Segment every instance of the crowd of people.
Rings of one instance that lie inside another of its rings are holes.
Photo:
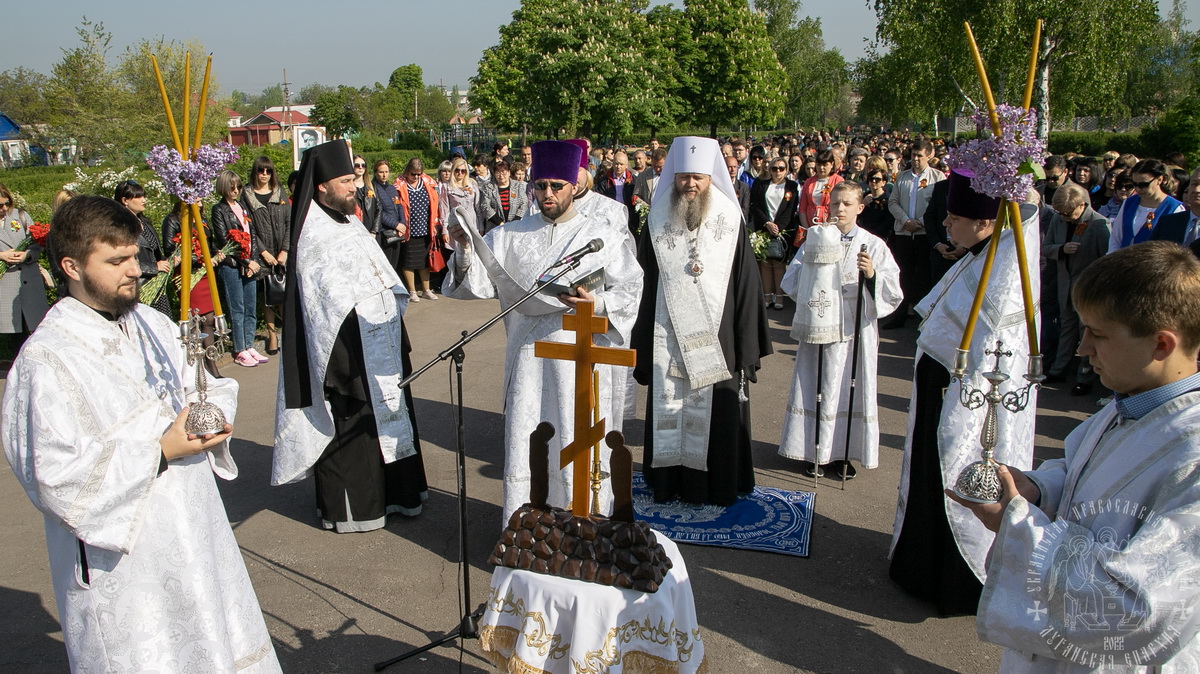
[[[846,480],[878,464],[879,432],[875,394],[879,333],[920,320],[890,575],[902,588],[948,615],[980,613],[982,635],[1009,648],[1004,662],[1015,671],[1050,671],[1063,656],[1014,618],[1036,595],[1046,602],[1085,583],[1119,582],[1107,599],[1136,617],[1196,593],[1181,580],[1198,565],[1178,535],[1196,515],[1195,440],[1161,409],[1191,410],[1198,384],[1200,266],[1185,248],[1200,256],[1200,171],[1187,175],[1182,158],[1049,156],[1041,179],[1018,209],[1026,240],[997,225],[1000,200],[975,191],[966,168],[947,165],[947,142],[895,132],[838,135],[814,132],[757,139],[678,137],[667,147],[593,147],[586,139],[535,142],[513,156],[504,142],[483,153],[456,152],[431,174],[413,158],[394,179],[388,161],[369,163],[340,140],[311,148],[285,191],[267,157],[256,158],[248,181],[227,170],[216,179],[217,201],[203,230],[215,257],[237,365],[252,368],[281,352],[272,485],[315,477],[321,526],[344,533],[377,530],[391,513],[419,514],[427,489],[412,398],[393,385],[412,369],[403,317],[409,303],[449,297],[516,303],[544,269],[591,240],[604,244],[583,259],[568,293],[539,295],[506,316],[504,517],[529,500],[529,433],[543,420],[560,430],[547,447],[553,457],[571,440],[573,366],[533,355],[537,340],[570,341],[560,317],[587,300],[610,327],[595,343],[638,350],[636,369],[600,365],[601,414],[614,429],[631,413],[635,382],[648,388],[642,470],[655,499],[728,506],[754,489],[749,404],[756,373],[773,350],[767,318],[792,304],[791,336],[798,344],[779,450],[809,476]],[[1002,497],[998,504],[978,504],[949,492],[961,467],[975,459],[984,413],[959,404],[959,358],[978,374],[1004,341],[1008,366],[1031,357],[1019,270],[1022,256],[1030,261],[1046,386],[1071,383],[1080,397],[1102,384],[1106,407],[1067,439],[1067,458],[1032,470],[1036,388],[1027,407],[999,417]],[[129,284],[88,266],[95,246],[129,249],[123,278],[143,280],[171,269],[180,209],[168,216],[159,238],[143,215],[145,190],[128,180],[114,194],[124,212],[106,216],[116,235],[93,223],[105,207],[92,199],[60,216],[72,226],[51,230],[50,261],[74,297],[59,314],[91,307],[103,318],[93,328],[153,342],[166,324],[127,302]],[[1091,646],[1111,632],[1138,644],[1145,662],[1198,662],[1194,629],[1172,615],[1103,630],[1101,608],[1058,601],[1049,619],[1072,643]],[[35,429],[13,427],[12,413],[29,414],[52,401],[8,388],[5,394],[5,446],[15,471],[39,449]],[[224,449],[226,434],[164,436],[156,463],[130,469],[129,479],[153,482],[179,458]],[[61,514],[73,494],[46,506],[48,539],[129,552]],[[1116,493],[1151,507],[1159,519],[1114,523],[1079,503],[1084,496]],[[1020,550],[1050,540],[1071,565],[1046,571],[1036,591],[1021,587],[1029,560]],[[156,414],[167,424],[186,407],[184,365],[166,363],[146,381],[149,396],[176,381],[180,395]],[[1132,482],[1118,475],[1144,433],[1170,438]],[[1169,549],[1176,571],[1145,580],[1120,564]],[[12,313],[12,331],[32,330],[47,312],[21,296]],[[569,507],[573,473],[567,468],[550,474],[548,503]],[[997,268],[982,308],[970,308],[993,237]],[[965,320],[975,310],[980,318],[968,356],[956,352]],[[18,369],[54,365],[41,345],[23,350]],[[269,334],[263,354],[254,343],[260,293]],[[9,265],[27,265],[41,250],[0,252]],[[0,214],[28,230],[0,185]],[[193,307],[211,316],[212,298],[193,288]],[[97,649],[67,637],[74,659]],[[228,457],[213,464],[220,478],[236,471]],[[36,476],[18,471],[36,504]],[[95,285],[106,278],[116,285],[105,295]],[[274,659],[255,650],[268,672]]]

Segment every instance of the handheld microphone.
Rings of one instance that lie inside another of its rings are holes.
[[[604,241],[600,238],[594,238],[583,247],[566,255],[553,265],[552,268],[576,263],[585,256],[603,249]]]

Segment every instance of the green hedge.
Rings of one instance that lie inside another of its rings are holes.
[[[1048,149],[1051,153],[1060,155],[1072,151],[1086,156],[1099,157],[1105,152],[1111,150],[1121,153],[1132,153],[1140,158],[1152,155],[1138,133],[1082,132],[1050,132],[1048,140]]]

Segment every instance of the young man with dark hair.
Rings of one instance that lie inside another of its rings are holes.
[[[51,263],[67,290],[19,352],[3,398],[3,442],[8,461],[34,505],[44,513],[46,538],[59,615],[72,671],[174,671],[185,665],[208,671],[278,672],[280,668],[212,473],[229,480],[238,474],[229,450],[230,424],[217,433],[197,435],[184,430],[196,375],[181,349],[178,326],[159,312],[138,302],[138,237],[142,227],[134,214],[115,200],[84,195],[68,201],[54,215],[48,241]],[[210,381],[206,396],[232,421],[236,412],[237,382],[230,378]]]
[[[1075,282],[1071,295],[1085,330],[1078,352],[1089,358],[1103,385],[1117,392],[1116,399],[1073,431],[1065,441],[1065,458],[1046,461],[1029,473],[1004,465],[998,470],[1003,492],[999,503],[973,504],[947,492],[996,534],[987,562],[987,577],[977,613],[980,638],[1006,647],[1000,670],[1006,672],[1065,672],[1120,671],[1193,672],[1200,661],[1200,643],[1194,609],[1200,597],[1200,450],[1200,376],[1196,365],[1200,346],[1200,264],[1188,251],[1171,242],[1147,242],[1116,251],[1093,262]]]

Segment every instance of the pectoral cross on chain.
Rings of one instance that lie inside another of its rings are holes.
[[[825,290],[820,290],[817,299],[810,300],[807,304],[811,308],[817,309],[818,317],[825,317],[826,310],[833,305],[828,298]]]
[[[573,464],[572,504],[571,509],[575,516],[584,517],[589,516],[590,458],[591,449],[603,439],[605,432],[605,419],[601,418],[596,424],[589,423],[594,403],[591,373],[595,364],[619,365],[631,367],[635,364],[637,354],[634,350],[598,346],[593,343],[591,335],[607,333],[608,323],[606,318],[592,316],[593,302],[581,301],[576,304],[575,314],[563,314],[563,329],[576,332],[576,342],[572,344],[547,341],[535,341],[535,356],[542,358],[573,360],[575,364],[575,388],[574,429],[572,441],[560,451],[560,468]]]

